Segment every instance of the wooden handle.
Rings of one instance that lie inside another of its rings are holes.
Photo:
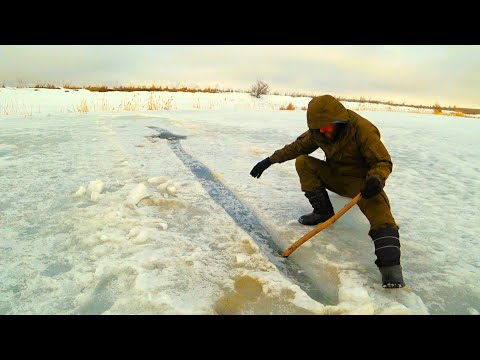
[[[351,208],[358,203],[361,198],[361,194],[360,193],[355,197],[348,203],[339,211],[326,221],[320,224],[297,241],[284,251],[282,254],[283,257],[287,257],[300,246],[311,238],[318,233],[326,228],[332,224],[348,211]]]

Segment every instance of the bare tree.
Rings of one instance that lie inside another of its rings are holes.
[[[438,103],[438,102],[433,105],[434,113],[437,114],[441,114],[442,112],[442,108]]]
[[[257,98],[260,98],[261,95],[267,95],[269,91],[269,85],[266,83],[260,80],[257,80],[255,84],[251,86],[249,93]]]
[[[17,83],[16,88],[26,88],[27,86],[27,82],[23,79],[17,79]]]

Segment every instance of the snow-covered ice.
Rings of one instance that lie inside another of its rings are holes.
[[[103,189],[104,191],[104,184],[101,180],[97,179],[95,180],[90,182],[87,189],[89,192],[94,193],[94,192],[98,194],[102,193]]]
[[[477,144],[480,125],[477,119],[388,111],[358,111],[378,126],[395,165],[386,187],[400,231],[406,288],[395,291],[382,289],[368,230],[368,222],[357,207],[301,247],[288,259],[303,269],[317,287],[334,302],[327,305],[313,299],[274,266],[251,237],[208,194],[191,171],[176,157],[164,139],[153,139],[151,125],[188,137],[182,141],[183,149],[206,166],[230,190],[253,211],[281,248],[287,247],[311,229],[296,223],[298,216],[311,210],[300,190],[293,161],[271,167],[257,180],[248,174],[256,163],[290,142],[306,129],[305,111],[279,111],[277,105],[293,100],[299,109],[310,99],[269,96],[259,100],[244,94],[157,94],[174,100],[172,110],[148,111],[144,109],[122,112],[100,107],[100,99],[113,106],[133,95],[126,93],[99,94],[82,91],[65,93],[61,90],[0,89],[0,108],[20,111],[0,114],[0,314],[253,314],[478,314],[480,310],[479,228],[480,148]],[[92,105],[89,113],[68,112],[84,98]],[[338,210],[349,200],[331,193],[332,204]],[[311,155],[324,158],[320,150]],[[26,116],[20,109],[33,109]]]
[[[146,187],[143,183],[140,183],[134,188],[129,192],[126,202],[131,205],[136,205],[140,202],[139,201],[145,198],[150,196],[150,193]]]
[[[86,189],[82,186],[81,185],[77,191],[76,190],[75,196],[79,197],[84,195],[86,193]]]

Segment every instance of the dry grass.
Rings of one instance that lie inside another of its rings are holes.
[[[403,103],[386,100],[377,100],[370,98],[372,97],[367,98],[363,96],[356,98],[352,98],[344,97],[332,94],[333,97],[342,102],[354,102],[364,104],[380,104],[389,106],[394,107],[406,107],[413,108],[421,110],[434,110],[439,107],[441,110],[448,111],[459,111],[466,115],[476,115],[480,114],[480,109],[464,108],[457,108],[457,106],[441,107],[437,103],[432,106],[421,105],[407,104],[405,102],[401,102]],[[275,92],[274,95],[279,95],[297,97],[303,97],[312,98],[321,95],[325,94],[325,91],[319,94],[305,93],[282,93]]]
[[[83,88],[81,87],[75,86],[71,84],[64,84],[63,87],[64,89],[73,90],[78,90]]]
[[[152,92],[147,102],[147,110],[171,110],[172,108],[173,97],[170,98],[166,100],[163,100],[159,98],[155,98],[155,97]]]
[[[96,111],[101,111],[106,112],[115,110],[114,109],[114,108],[110,106],[109,102],[104,98],[96,101],[93,106],[95,112]]]
[[[153,85],[151,87],[141,86],[126,86],[114,87],[108,90],[111,91],[129,92],[140,91],[160,91],[161,88]]]
[[[141,105],[136,101],[136,96],[135,96],[131,99],[126,101],[122,101],[120,108],[125,111],[137,111],[141,109]]]
[[[172,109],[172,105],[173,97],[169,99],[164,101],[163,104],[163,110],[170,110]]]
[[[83,89],[95,92],[113,92],[111,91],[128,92],[144,91],[155,92],[174,92],[205,93],[242,92],[242,90],[236,90],[229,88],[221,90],[221,89],[209,87],[203,88],[195,88],[184,86],[158,86],[154,85],[148,86],[143,85],[141,86],[125,86],[111,87],[104,85],[99,85],[77,86],[67,83],[61,87],[68,90],[76,90]],[[62,88],[52,84],[36,84],[33,88],[60,89]],[[16,88],[25,88],[29,87],[26,82],[22,80],[18,80],[17,83]],[[5,85],[0,86],[5,88]]]
[[[151,93],[149,98],[147,102],[147,110],[158,110],[157,100],[154,97],[153,93]]]
[[[181,87],[173,87],[165,86],[167,87],[153,85],[148,87],[146,86],[121,86],[117,87],[99,86],[84,86],[83,88],[90,91],[95,92],[113,92],[111,91],[128,92],[144,91],[153,92],[183,92],[198,93],[196,92],[209,93],[232,92],[234,91],[232,89],[222,90],[208,87],[206,88],[191,88],[183,86]]]
[[[312,97],[319,96],[315,94],[299,93],[301,92],[286,93],[282,94],[277,92],[273,94],[275,95],[288,96],[290,96],[295,98],[298,97]]]
[[[169,88],[167,87],[158,91],[177,92],[186,92],[195,93],[199,92],[206,93],[216,93],[223,92],[218,89],[207,87],[209,88],[199,89],[195,89],[186,87],[176,88]]]
[[[437,103],[431,106],[407,104],[384,100],[375,100],[369,97],[349,98],[336,95],[332,95],[338,100],[342,102],[356,102],[361,104],[360,109],[370,109],[369,104],[381,104],[387,106],[387,111],[393,111],[393,107],[406,107],[417,109],[417,111],[407,109],[408,112],[428,112],[433,111],[434,114],[441,114],[451,116],[467,117],[480,114],[480,109],[464,108],[458,108],[455,106],[441,106]],[[72,90],[76,91],[83,89],[95,92],[109,92],[113,91],[126,92],[142,91],[157,92],[175,92],[206,93],[248,93],[248,91],[230,88],[221,90],[222,89],[208,87],[204,88],[181,86],[159,86],[155,85],[147,86],[125,86],[111,87],[104,85],[77,86],[67,83],[63,85],[64,91]],[[125,110],[137,110],[141,108],[139,104],[131,102],[126,102],[122,104],[116,109],[109,109],[108,104],[102,102],[97,105],[93,105],[94,109],[100,109],[100,111],[119,110],[122,108]],[[172,108],[172,101],[166,101],[162,102],[153,98],[148,100],[146,108],[149,110],[168,110]],[[272,94],[281,96],[304,97],[310,98],[324,94],[325,90],[318,94],[297,93],[285,93],[275,92]],[[40,89],[62,89],[54,84],[38,84],[33,87],[37,91]],[[28,88],[27,83],[20,78],[14,88]],[[295,106],[292,104],[279,108],[282,110],[295,110]],[[200,108],[200,101],[193,104],[193,108]],[[3,114],[12,110],[3,108]],[[6,84],[0,84],[0,88],[4,88]],[[307,109],[304,105],[301,110],[306,111]],[[212,105],[205,107],[212,109]]]
[[[109,86],[86,86],[82,88],[93,92],[106,92],[110,91],[108,87]]]
[[[86,113],[90,111],[89,110],[88,104],[86,100],[81,100],[80,104],[76,109],[77,113],[78,112]]]
[[[58,89],[56,90],[60,89],[60,88],[54,85],[50,84],[38,84],[33,87],[33,88],[38,89]]]
[[[281,105],[280,110],[294,110],[296,109],[294,105],[291,103],[290,103],[286,106],[282,106]]]
[[[20,79],[18,80],[17,80],[15,88],[27,88],[27,84],[25,80],[21,79]]]
[[[146,104],[142,104],[136,94],[130,99],[124,100],[117,106],[110,105],[106,98],[96,100],[95,102],[89,104],[85,99],[81,100],[80,104],[67,112],[77,112],[86,113],[91,111],[98,112],[107,112],[130,111],[139,111],[146,108],[148,110],[171,110],[173,107],[173,97],[166,99],[155,98],[152,93]],[[4,112],[10,112],[9,109],[4,108],[0,108]]]
[[[448,116],[463,117],[471,117],[471,115],[468,115],[461,111],[441,111],[443,110],[439,108],[435,108],[433,112],[433,114],[440,115]]]
[[[0,104],[0,115],[15,115],[32,116],[33,114],[33,107],[28,107],[28,105],[21,103],[17,103],[16,101],[14,102],[5,102],[2,104]]]
[[[5,103],[4,104],[0,106],[0,115],[9,115],[13,113],[13,106],[11,104]]]

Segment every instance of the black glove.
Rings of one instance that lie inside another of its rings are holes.
[[[362,197],[366,199],[370,198],[380,193],[383,189],[384,185],[380,179],[375,176],[371,176],[367,178],[365,183],[360,192],[361,192]]]
[[[250,173],[250,175],[256,178],[260,178],[260,177],[265,170],[273,164],[268,156],[267,158],[261,161],[254,166]]]

